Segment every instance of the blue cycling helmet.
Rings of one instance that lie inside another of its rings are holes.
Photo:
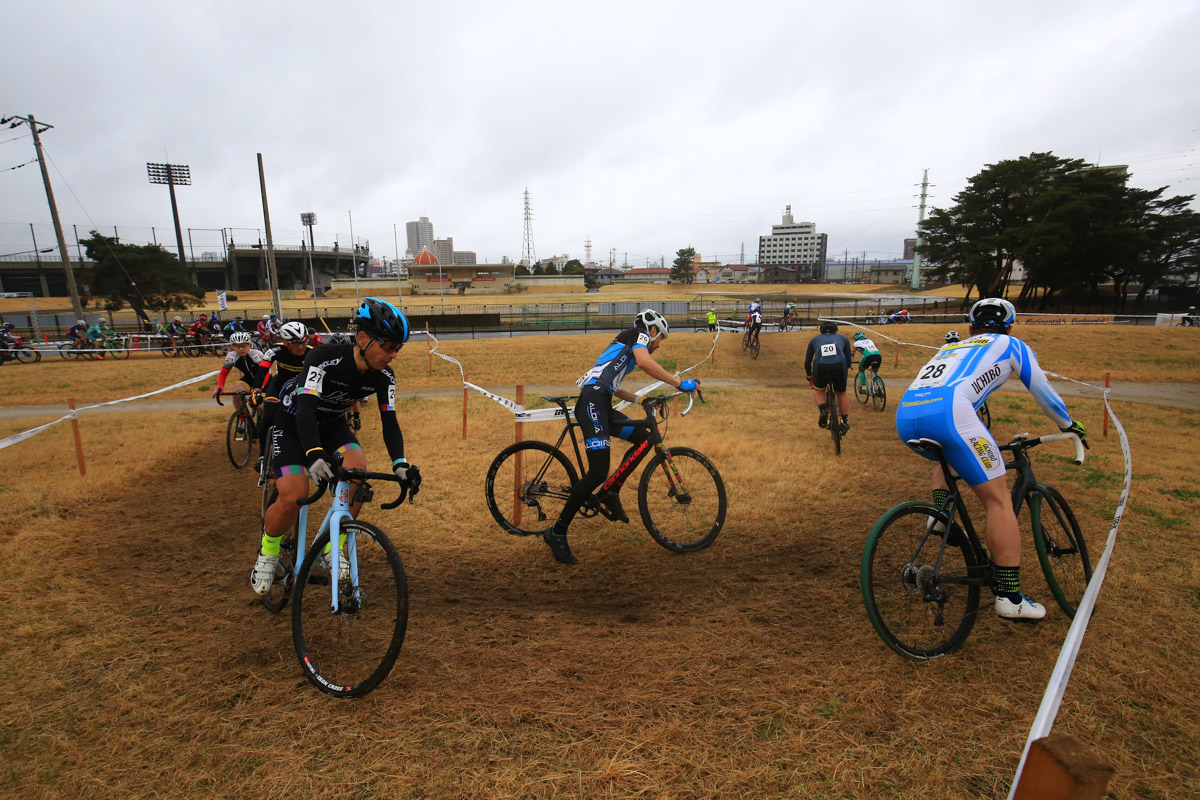
[[[859,341],[863,340],[867,338],[865,332],[859,331],[854,334],[853,338],[855,341]]]
[[[369,297],[360,304],[355,313],[354,318],[358,330],[366,332],[373,338],[405,344],[409,337],[409,326],[405,315],[390,302]]]
[[[1016,314],[1014,306],[1007,300],[1000,298],[984,298],[975,303],[968,314],[967,321],[975,328],[1001,331],[1006,332],[1016,322]]]

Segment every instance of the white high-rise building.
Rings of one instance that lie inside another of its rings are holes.
[[[413,257],[424,249],[433,250],[434,236],[432,222],[426,217],[422,216],[416,221],[410,221],[406,223],[407,246],[406,254]]]
[[[796,267],[801,277],[819,278],[826,260],[827,234],[817,232],[814,222],[795,222],[788,204],[780,224],[773,225],[771,234],[759,237],[758,265]]]

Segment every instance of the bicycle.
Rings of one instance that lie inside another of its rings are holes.
[[[961,647],[976,621],[981,589],[994,587],[994,566],[971,521],[953,474],[938,444],[928,439],[910,440],[908,446],[936,454],[950,488],[950,497],[939,506],[919,501],[901,503],[880,517],[866,540],[861,567],[861,591],[867,614],[875,631],[894,652],[916,659],[932,659]],[[1022,503],[1029,506],[1034,543],[1043,573],[1058,606],[1072,618],[1093,573],[1086,544],[1070,506],[1057,490],[1036,480],[1027,451],[1042,444],[1069,439],[1074,441],[1077,465],[1084,461],[1084,448],[1075,433],[1062,433],[1033,438],[1023,433],[998,449],[1013,454],[1005,468],[1018,472],[1011,493],[1014,510],[1019,515]]]
[[[794,328],[799,328],[796,316],[786,313],[782,316],[780,325],[782,331],[786,332]]]
[[[833,442],[835,455],[841,456],[841,441],[842,435],[838,399],[831,379],[825,388],[826,398],[826,407],[828,414],[828,426]]]
[[[9,349],[0,350],[0,360],[14,360],[22,364],[31,364],[40,362],[41,358],[41,352],[28,344],[19,341]]]
[[[977,416],[990,431],[991,423],[991,419],[990,410],[987,403],[985,401],[976,412]]]
[[[323,496],[329,485],[321,481],[314,495],[297,501],[301,511],[295,528],[283,537],[275,579],[262,601],[266,608],[276,614],[292,601],[291,625],[294,649],[306,678],[321,692],[340,698],[360,698],[376,688],[390,672],[400,652],[406,633],[409,602],[406,573],[397,550],[380,528],[351,516],[350,485],[354,484],[354,501],[371,502],[374,496],[368,480],[400,481],[395,474],[342,468],[340,463],[333,465],[335,476],[334,500],[325,515],[311,548],[305,551],[308,507]],[[411,503],[418,492],[421,480],[418,468],[413,467],[409,484],[402,485],[397,500],[380,505],[386,511],[400,506],[406,499]],[[296,553],[306,553],[297,571],[295,564]],[[336,539],[340,546],[330,547],[326,563],[324,550]]]
[[[233,411],[227,424],[226,441],[228,456],[233,466],[238,469],[245,467],[249,462],[257,440],[257,427],[260,414],[259,406],[247,401]],[[220,399],[222,395],[247,397],[252,396],[254,392],[244,391],[226,392],[220,389],[215,397],[219,405],[224,406]]]
[[[130,355],[130,350],[126,347],[123,339],[116,337],[105,337],[98,342],[94,343],[90,352],[86,353],[87,357],[95,359],[105,359],[110,357],[117,360],[128,359]]]
[[[870,372],[870,380],[868,384],[867,372],[859,372],[854,381],[854,394],[860,404],[865,405],[870,401],[874,409],[881,412],[886,408],[886,388],[883,380],[873,368]]]
[[[743,338],[742,349],[745,351],[749,350],[752,358],[756,359],[760,352],[760,343],[757,331],[747,330]]]
[[[649,453],[655,453],[640,477],[637,493],[641,521],[652,538],[665,549],[680,554],[695,552],[711,546],[723,527],[727,510],[726,488],[718,471],[708,458],[690,447],[665,447],[656,416],[664,411],[667,401],[684,393],[676,392],[644,398],[640,403],[646,415],[645,420],[631,420],[630,424],[649,429],[648,440],[629,449],[613,474],[630,474]],[[578,479],[587,470],[574,429],[579,428],[568,403],[577,396],[546,396],[546,400],[559,406],[566,424],[555,445],[539,441],[521,441],[501,450],[489,467],[485,483],[486,502],[495,520],[506,532],[520,536],[542,535],[552,528]],[[588,519],[599,513],[611,520],[615,517],[598,501],[603,485],[582,506],[578,514]],[[563,443],[570,436],[574,463],[564,454]],[[691,396],[683,415],[692,410]]]

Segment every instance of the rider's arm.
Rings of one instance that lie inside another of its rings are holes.
[[[676,388],[680,387],[682,380],[673,376],[652,358],[647,348],[639,346],[634,346],[633,353],[636,365],[653,378]],[[613,393],[629,401],[630,398],[621,396],[619,392]]]
[[[217,387],[223,390],[226,382],[227,377],[230,371],[229,367],[223,367],[218,374]]]
[[[273,362],[272,358],[274,351],[270,351],[263,356],[263,360],[259,363],[254,376],[250,385],[257,385],[261,388],[265,388],[271,376],[270,372]]]
[[[1051,385],[1046,375],[1040,366],[1034,353],[1025,343],[1018,339],[1010,337],[1009,357],[1012,362],[1014,371],[1029,390],[1045,414],[1061,428],[1071,427],[1072,422],[1070,414],[1064,402]]]
[[[806,375],[811,376],[812,372],[813,362],[815,354],[814,339],[810,339],[806,353],[804,369]]]

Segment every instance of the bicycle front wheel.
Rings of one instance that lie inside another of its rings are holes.
[[[661,546],[675,553],[688,553],[701,550],[711,545],[722,529],[727,511],[727,499],[724,483],[717,469],[703,454],[687,447],[670,447],[665,454],[660,452],[650,462],[641,475],[638,491],[640,516],[648,532]]]
[[[884,411],[886,407],[886,389],[883,380],[876,375],[873,379],[872,390],[872,401],[874,409],[880,412]]]
[[[761,345],[759,338],[755,336],[751,344],[750,352],[751,351],[752,358],[757,359],[760,353]]]
[[[1039,484],[1026,495],[1031,514],[1034,542],[1046,581],[1055,599],[1068,618],[1073,618],[1092,575],[1092,567],[1084,538],[1073,513],[1066,501],[1055,488]]]
[[[346,519],[340,527],[347,540],[342,556],[350,561],[350,580],[338,580],[337,611],[333,611],[332,576],[319,565],[322,552],[331,539],[328,529],[313,544],[300,569],[293,592],[292,627],[294,648],[307,678],[321,691],[339,698],[361,697],[374,689],[389,674],[399,654],[406,634],[409,599],[405,572],[400,557],[386,535],[370,523]]]
[[[742,345],[743,352],[749,348],[750,341],[750,337],[749,333],[746,333],[743,338]]]
[[[550,530],[558,518],[577,480],[576,470],[564,454],[548,443],[537,441],[523,441],[507,447],[496,456],[489,468],[485,483],[485,494],[488,507],[497,523],[508,533],[521,536],[540,535]]]
[[[15,349],[13,354],[17,361],[23,364],[37,363],[41,360],[41,356],[40,352],[27,345]]]
[[[945,526],[946,517],[929,504],[909,502],[894,507],[880,518],[868,536],[861,565],[861,591],[869,620],[881,639],[895,652],[916,659],[931,659],[955,650],[965,641],[976,619],[986,567],[980,567],[973,548],[960,527],[954,524],[942,555],[943,534],[929,532],[932,523],[939,521]]]
[[[233,466],[239,469],[245,466],[249,462],[254,445],[254,433],[253,424],[249,416],[241,411],[234,411],[231,415],[227,424],[227,433],[226,440],[228,456]]]

